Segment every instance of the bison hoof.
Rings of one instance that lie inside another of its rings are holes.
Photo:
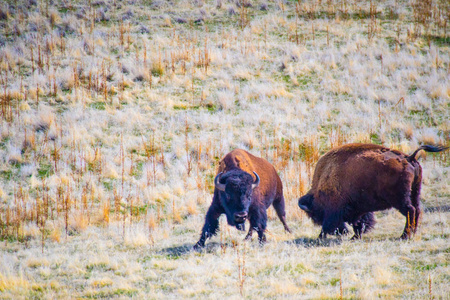
[[[353,235],[354,236],[350,239],[353,240],[357,240],[361,239],[361,236],[359,235],[355,235],[357,234]]]
[[[265,235],[261,235],[263,236],[259,237],[259,245],[262,246],[266,243],[266,237]]]
[[[399,239],[402,240],[407,240],[411,239],[412,236],[405,233],[403,233]]]
[[[193,246],[193,250],[197,252],[201,252],[204,248],[204,245],[202,245],[198,243],[197,243]]]
[[[321,231],[320,235],[319,233],[318,239],[326,239],[327,235],[325,232]]]

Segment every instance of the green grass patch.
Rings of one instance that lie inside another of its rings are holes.
[[[423,264],[423,262],[416,262],[420,265],[415,268],[415,269],[421,271],[429,271],[433,270],[438,267],[438,264],[434,263],[430,264]]]
[[[130,175],[135,177],[138,178],[141,176],[142,176],[143,172],[144,161],[138,161],[135,165],[131,174]]]
[[[0,149],[6,149],[6,145],[7,143],[10,139],[10,137],[8,136],[4,138],[0,141]]]
[[[198,231],[196,230],[190,229],[186,227],[177,227],[173,230],[173,234],[176,235],[183,235],[189,233],[195,233]]]
[[[340,279],[338,278],[332,278],[329,282],[328,280],[328,284],[333,285],[331,286],[336,286],[340,283]]]
[[[92,272],[94,270],[99,270],[106,271],[110,270],[110,269],[106,263],[92,263],[94,264],[90,264],[86,265],[86,271],[88,272]]]
[[[308,268],[301,263],[294,264],[288,263],[283,266],[283,271],[288,273],[292,276],[297,276],[295,275],[303,274],[310,271]]]
[[[297,79],[298,85],[301,87],[305,87],[311,84],[312,84],[312,77],[310,76],[298,76]]]
[[[213,103],[207,103],[203,106],[210,112],[213,112],[217,111],[217,105],[216,105]]]
[[[105,110],[106,108],[106,104],[105,102],[97,101],[99,102],[94,102],[89,105],[89,107],[97,110]]]
[[[104,188],[108,191],[112,191],[113,187],[113,183],[115,183],[111,180],[112,181],[103,181],[102,183]]]
[[[380,145],[382,144],[381,140],[378,134],[376,133],[371,133],[370,135],[370,139],[372,143]]]
[[[413,93],[414,95],[415,91],[419,88],[415,85],[411,85],[408,89],[408,94],[412,95]]]
[[[431,255],[435,255],[441,253],[443,253],[450,254],[450,248],[445,248],[447,249],[443,249],[433,250],[429,252]]]
[[[210,112],[214,112],[218,109],[216,104],[212,103],[205,103],[207,104],[197,105],[174,105],[173,108],[175,110],[183,111],[188,110],[199,110],[203,108]]]
[[[275,274],[279,272],[286,272],[293,276],[301,274],[303,274],[309,270],[301,263],[297,264],[293,264],[289,263],[284,265],[280,265],[268,266],[257,271],[258,276],[259,275],[271,275]]]
[[[44,163],[46,164],[41,164],[37,170],[38,174],[37,174],[39,178],[46,178],[53,174],[53,172],[51,164]]]
[[[130,206],[130,212],[132,216],[136,217],[141,215],[145,215],[146,214],[148,209],[148,204],[141,206],[134,206],[131,208]]]
[[[427,35],[429,36],[423,36],[424,40],[429,41],[435,45],[439,47],[441,47],[450,46],[450,38],[448,37],[446,38],[442,36]]]
[[[428,236],[427,236],[423,238],[425,242],[426,241],[431,241],[437,238],[441,238],[446,239],[450,238],[450,234],[433,234]]]
[[[93,299],[103,299],[116,298],[129,297],[133,297],[138,294],[138,290],[136,289],[123,289],[119,288],[119,289],[108,290],[104,290],[96,292],[90,293],[84,295],[84,298]]]
[[[161,283],[160,288],[164,291],[169,292],[173,292],[177,287],[174,283],[166,282],[162,284]]]
[[[385,39],[391,49],[394,49],[395,47],[396,42],[396,38],[392,37],[386,37]]]
[[[175,110],[186,110],[191,108],[193,107],[182,105],[174,105],[173,108]],[[198,110],[198,105],[197,108]]]
[[[0,171],[0,177],[3,178],[3,179],[8,181],[12,179],[13,175],[13,174],[12,170],[2,170],[4,171]]]

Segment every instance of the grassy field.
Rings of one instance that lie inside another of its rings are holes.
[[[317,159],[331,148],[350,142],[370,142],[410,153],[423,143],[450,145],[450,4],[444,0],[381,1],[331,0],[325,1],[201,0],[139,0],[119,1],[5,0],[0,6],[0,299],[83,298],[218,298],[369,299],[379,298],[450,299],[450,151],[420,157],[423,173],[422,203],[425,210],[419,231],[411,241],[398,241],[406,219],[395,210],[378,212],[376,228],[357,242],[347,236],[316,240],[320,230],[297,206],[297,201],[309,188]],[[206,211],[212,199],[213,181],[221,157],[238,147],[269,160],[281,174],[287,206],[287,221],[293,232],[288,235],[270,207],[266,246],[260,247],[256,240],[243,242],[244,234],[226,225],[225,217],[220,218],[220,234],[209,240],[203,253],[190,251],[200,234]]]

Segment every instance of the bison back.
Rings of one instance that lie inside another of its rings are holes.
[[[312,191],[317,205],[324,207],[340,209],[347,205],[361,208],[366,207],[366,211],[380,210],[391,207],[390,198],[402,193],[405,188],[410,188],[414,179],[415,167],[406,160],[407,156],[401,152],[377,145],[366,145],[350,144],[330,151],[319,160],[314,174]]]

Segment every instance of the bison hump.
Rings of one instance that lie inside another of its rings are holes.
[[[252,172],[255,171],[255,167],[253,164],[252,159],[246,151],[239,149],[234,150],[224,157],[220,163],[219,172],[226,172],[235,169],[239,169],[245,172],[250,174],[256,181],[256,176]]]

